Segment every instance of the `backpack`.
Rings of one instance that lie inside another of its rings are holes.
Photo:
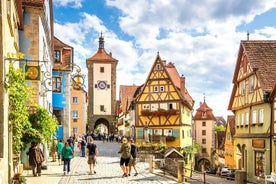
[[[94,143],[92,144],[89,143],[87,146],[87,147],[89,150],[89,155],[94,155],[96,150],[96,145]]]

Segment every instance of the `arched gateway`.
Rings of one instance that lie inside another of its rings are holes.
[[[93,132],[98,125],[102,124],[106,126],[108,130],[105,130],[105,133],[112,133],[115,131],[116,117],[116,69],[118,61],[112,57],[111,53],[109,54],[105,51],[104,46],[104,39],[101,34],[99,41],[99,47],[97,52],[91,57],[86,60],[86,64],[88,69],[88,107],[87,116],[88,120],[87,129],[88,131]]]

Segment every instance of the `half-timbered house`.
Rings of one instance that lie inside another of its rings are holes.
[[[192,113],[194,102],[192,98],[189,94],[185,86],[185,77],[180,77],[173,63],[166,63],[158,54],[141,91],[134,100],[136,115],[135,119],[136,127],[136,138],[137,142],[161,142],[165,143],[169,146],[173,146],[178,148],[192,145],[191,127],[192,123]]]
[[[233,77],[233,87],[228,109],[234,113],[235,117],[235,127],[236,132],[235,139],[236,165],[237,169],[244,169],[247,173],[248,179],[257,181],[263,178],[273,170],[274,170],[275,160],[272,164],[271,155],[273,150],[271,148],[272,119],[271,104],[269,100],[269,96],[274,88],[276,81],[276,41],[270,40],[247,40],[245,41],[241,41]]]

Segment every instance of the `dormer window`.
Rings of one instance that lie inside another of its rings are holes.
[[[203,112],[202,115],[203,118],[206,118],[206,112]]]

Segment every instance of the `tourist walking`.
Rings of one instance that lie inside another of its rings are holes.
[[[71,147],[70,147],[68,142],[66,142],[63,149],[62,150],[62,158],[64,162],[64,168],[63,166],[64,175],[65,175],[67,171],[67,174],[71,173],[70,172],[70,164],[71,160],[73,157],[73,152]]]
[[[60,166],[61,164],[62,154],[62,150],[64,146],[63,140],[59,140],[58,145],[57,143],[57,148],[58,162]]]
[[[56,137],[53,137],[52,139],[51,150],[52,162],[56,162],[57,148],[57,141]]]
[[[37,143],[33,142],[32,142],[28,152],[27,153],[28,157],[29,155],[29,163],[31,167],[32,165],[32,167],[33,176],[41,176],[41,172],[42,164],[44,161],[45,160],[44,157],[42,150],[39,148]]]
[[[136,166],[136,162],[137,152],[138,151],[137,148],[136,144],[135,144],[133,139],[130,140],[131,149],[130,154],[131,152],[131,158],[129,164],[129,175],[131,174],[131,170],[132,166],[135,172],[134,176],[137,176],[138,174]]]
[[[85,157],[85,153],[86,143],[85,138],[86,137],[82,136],[82,139],[80,143],[81,147],[81,156],[84,157]]]
[[[123,177],[125,177],[129,176],[129,163],[131,155],[130,153],[131,147],[129,143],[128,142],[127,138],[123,138],[122,141],[122,143],[120,149],[118,153],[122,154],[121,155],[120,162],[120,166],[124,174],[123,173]]]
[[[88,142],[86,147],[87,149],[88,160],[89,168],[89,174],[96,174],[95,168],[96,164],[96,158],[98,155],[98,149],[92,137],[90,137],[89,142]]]

